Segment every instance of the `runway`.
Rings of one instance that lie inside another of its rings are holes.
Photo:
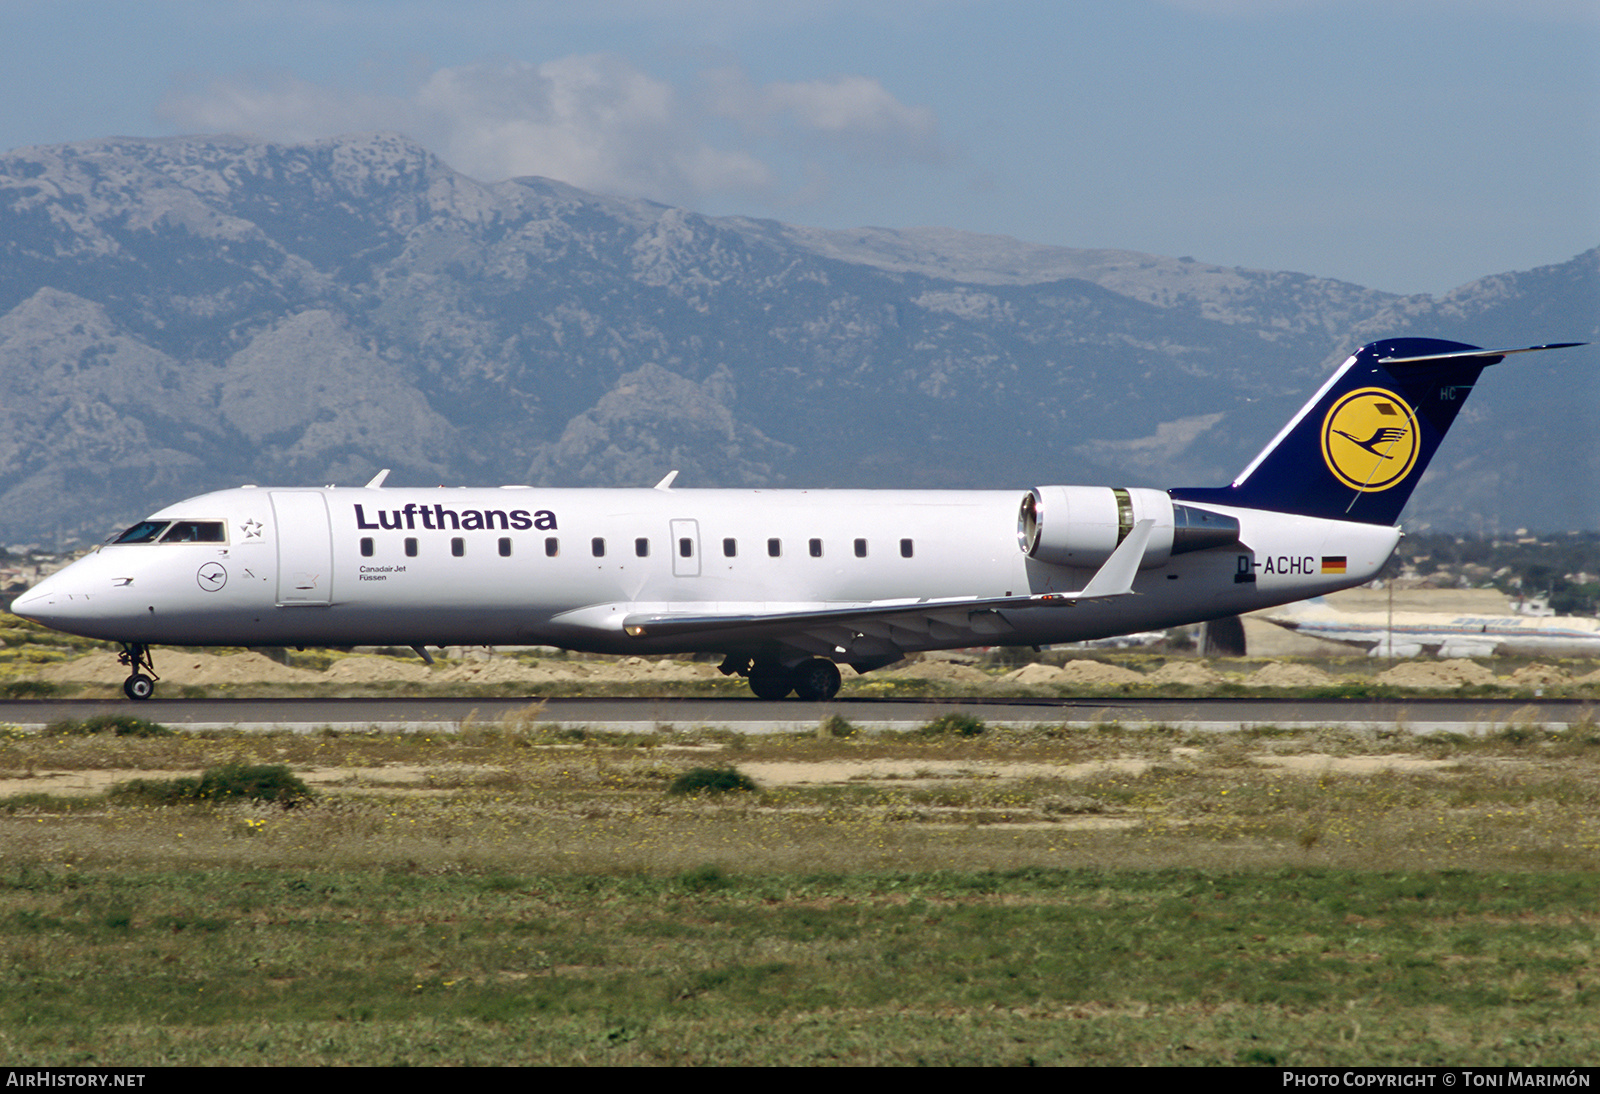
[[[1131,728],[1168,727],[1187,731],[1225,732],[1269,725],[1293,730],[1335,726],[1383,732],[1486,734],[1513,722],[1558,728],[1594,718],[1591,701],[1563,699],[1503,700],[1416,698],[1400,700],[1289,700],[1265,698],[855,699],[828,703],[764,702],[750,698],[578,698],[545,699],[535,718],[540,723],[628,732],[717,728],[752,734],[814,731],[822,718],[835,713],[867,732],[911,730],[951,711],[968,713],[992,725],[1090,727],[1116,724]],[[0,723],[37,731],[55,720],[81,720],[104,714],[131,715],[177,729],[304,732],[373,730],[450,733],[469,720],[479,723],[526,715],[535,698],[281,698],[277,699],[155,699],[141,703],[118,700],[0,700]]]

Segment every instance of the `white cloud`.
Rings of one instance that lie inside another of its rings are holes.
[[[757,88],[741,70],[724,69],[703,74],[709,108],[718,114],[736,121],[751,131],[772,134],[788,128],[858,159],[887,163],[908,161],[932,163],[944,160],[936,117],[930,109],[903,104],[876,80],[862,75],[843,75],[824,80],[772,83]]]
[[[521,62],[483,63],[436,71],[418,90],[417,105],[426,116],[426,128],[445,159],[467,173],[491,179],[532,173],[554,177],[581,187],[687,202],[704,193],[758,191],[773,186],[772,173],[750,154],[714,148],[696,134],[696,119],[672,87],[612,55],[570,56],[535,67]]]
[[[327,87],[284,74],[256,80],[222,79],[167,95],[160,112],[171,125],[191,131],[234,132],[295,141],[377,129],[401,131],[420,141],[469,176],[489,180],[537,173],[597,191],[636,195],[693,206],[702,198],[727,194],[776,194],[781,173],[769,160],[802,162],[790,172],[813,178],[816,166],[808,161],[821,148],[867,163],[936,162],[941,158],[936,119],[929,109],[904,105],[874,79],[858,76],[756,87],[736,69],[709,73],[700,82],[712,93],[687,96],[615,54],[572,55],[538,65],[512,60],[486,61],[434,70],[401,94]],[[742,137],[731,142],[762,146],[762,153],[710,137],[720,117],[740,122]]]

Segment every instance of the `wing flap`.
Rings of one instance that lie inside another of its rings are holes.
[[[868,637],[895,645],[915,645],[924,637],[941,642],[992,639],[1016,629],[1007,616],[1018,611],[1069,609],[1081,602],[1129,595],[1154,526],[1152,519],[1139,521],[1082,590],[1066,593],[866,603],[857,605],[771,613],[744,612],[722,613],[667,612],[628,614],[621,623],[625,634],[640,639],[696,637],[735,642],[773,641],[797,646],[827,643],[831,649],[848,649],[855,638]]]

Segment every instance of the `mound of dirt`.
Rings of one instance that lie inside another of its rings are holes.
[[[433,670],[420,661],[409,661],[373,656],[353,656],[336,660],[322,675],[322,679],[331,682],[360,683],[379,683],[394,682],[417,683],[428,682],[433,679]]]
[[[1505,679],[1511,686],[1522,688],[1540,688],[1564,686],[1572,682],[1567,674],[1559,667],[1539,664],[1531,664],[1520,668]]]
[[[1000,676],[999,681],[1006,684],[1043,687],[1056,686],[1066,683],[1066,674],[1057,666],[1041,663],[1032,663]]]
[[[1142,673],[1115,665],[1088,660],[1075,660],[1066,663],[1062,669],[1068,683],[1079,686],[1109,686],[1142,685],[1147,681]]]
[[[1226,682],[1227,676],[1212,669],[1205,661],[1172,661],[1145,676],[1145,681],[1150,684],[1191,686],[1196,687],[1211,687]]]
[[[587,679],[588,675],[575,663],[555,661],[531,665],[512,658],[467,662],[439,672],[436,679],[449,683],[502,684],[546,684]]]
[[[1091,660],[1073,660],[1060,667],[1040,663],[1030,664],[1002,677],[1002,681],[1023,686],[1042,687],[1068,686],[1073,687],[1117,687],[1144,684],[1147,679],[1143,674],[1124,668]]]
[[[1299,688],[1328,686],[1335,683],[1336,679],[1325,671],[1306,665],[1281,662],[1273,662],[1263,666],[1244,680],[1248,686],[1263,688]]]
[[[1400,664],[1375,677],[1376,683],[1411,689],[1453,689],[1468,686],[1497,684],[1497,679],[1491,671],[1483,666],[1465,659],[1451,659],[1437,662],[1413,661]]]
[[[917,662],[906,666],[885,671],[879,675],[890,677],[931,680],[962,684],[987,684],[992,678],[981,671],[970,666],[944,661],[930,661]]]
[[[258,653],[244,652],[221,655],[165,650],[157,650],[155,657],[156,670],[162,682],[178,686],[206,686],[248,683],[309,683],[322,679],[321,674],[280,664]],[[96,651],[72,661],[50,666],[39,673],[39,678],[53,682],[78,682],[118,684],[129,676],[128,668],[118,663],[117,656],[109,651]]]
[[[718,676],[716,667],[708,663],[671,660],[649,660],[639,657],[628,657],[616,662],[585,662],[590,678],[617,682],[648,681],[696,681]]]
[[[115,654],[100,649],[69,661],[56,663],[40,668],[36,674],[39,679],[54,683],[75,682],[118,684],[129,675],[128,669],[119,663]]]

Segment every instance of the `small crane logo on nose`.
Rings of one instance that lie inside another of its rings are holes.
[[[218,563],[211,562],[202,566],[197,573],[197,582],[202,589],[209,592],[219,591],[226,584],[227,576],[225,568]]]

